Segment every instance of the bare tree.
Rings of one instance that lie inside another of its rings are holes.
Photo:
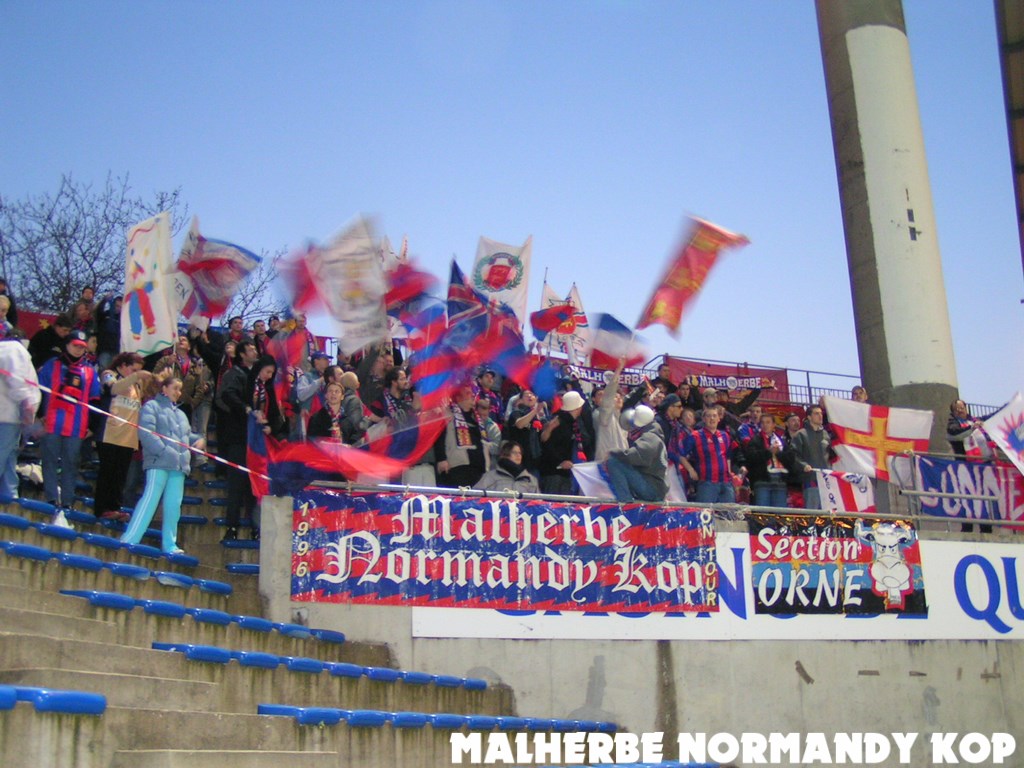
[[[123,291],[127,231],[132,225],[168,209],[172,215],[172,231],[178,231],[188,216],[186,208],[181,201],[180,188],[169,192],[157,192],[148,200],[133,195],[127,176],[115,178],[110,174],[99,189],[75,181],[69,173],[62,177],[58,192],[13,201],[0,195],[0,272],[8,281],[22,306],[39,311],[63,311],[76,299],[85,285],[93,286],[98,294]]]
[[[266,319],[269,314],[283,315],[287,309],[287,302],[277,294],[273,286],[278,277],[280,264],[285,254],[285,250],[280,250],[270,255],[266,251],[260,252],[261,263],[245,280],[232,300],[224,317],[242,316],[247,327],[256,319]]]

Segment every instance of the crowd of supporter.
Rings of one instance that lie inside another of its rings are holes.
[[[226,330],[187,328],[170,349],[147,358],[119,350],[120,298],[107,296],[97,301],[88,287],[71,308],[22,344],[0,344],[0,366],[16,374],[0,382],[0,493],[18,495],[14,464],[22,428],[39,440],[45,499],[58,507],[72,507],[79,465],[92,449],[100,460],[94,514],[130,523],[124,540],[138,540],[163,497],[165,551],[177,551],[175,530],[185,475],[206,457],[183,446],[203,447],[207,433],[227,488],[225,540],[237,538],[245,518],[255,539],[259,538],[258,507],[245,466],[250,425],[281,441],[327,440],[357,446],[414,425],[422,412],[414,365],[392,344],[375,345],[351,356],[322,352],[300,312],[284,325],[276,315],[246,327],[241,317],[230,318]],[[756,388],[734,402],[727,392],[674,380],[669,365],[660,366],[657,377],[633,387],[622,386],[622,364],[599,386],[586,386],[563,370],[554,396],[544,400],[485,366],[470,373],[433,417],[447,420],[437,439],[400,477],[404,485],[570,495],[582,493],[572,467],[594,461],[618,502],[663,501],[668,497],[703,502],[748,502],[759,506],[820,508],[815,470],[830,468],[834,455],[827,415],[821,405],[808,406],[805,414],[764,412]],[[962,454],[964,437],[976,426],[961,400],[951,405],[949,437]],[[0,280],[0,336],[20,340],[14,300]],[[281,333],[281,346],[290,349],[289,366],[279,369],[271,341]],[[126,510],[145,479],[145,487],[133,514]],[[19,379],[42,383],[49,392],[18,384]],[[140,424],[175,441],[167,442],[135,427]],[[866,402],[867,392],[858,385],[850,398]]]

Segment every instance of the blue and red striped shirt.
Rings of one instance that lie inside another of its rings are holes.
[[[101,397],[101,386],[95,369],[83,360],[74,361],[64,355],[48,360],[38,371],[39,384],[50,388],[54,394],[43,392],[44,426],[47,433],[66,437],[75,436],[84,438],[88,430],[89,412],[86,403],[99,401]],[[64,395],[77,402],[70,402],[57,394]]]
[[[727,431],[721,430],[711,431],[705,427],[694,431],[687,437],[683,445],[683,454],[697,472],[699,480],[714,482],[731,482],[730,458],[736,446]]]

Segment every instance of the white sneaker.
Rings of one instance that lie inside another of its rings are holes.
[[[65,514],[63,510],[59,510],[55,515],[51,524],[58,527],[74,530],[74,526],[67,521]]]

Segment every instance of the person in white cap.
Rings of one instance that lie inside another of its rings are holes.
[[[542,492],[551,494],[568,495],[574,493],[574,482],[571,472],[573,464],[592,461],[594,456],[595,438],[584,417],[585,401],[579,392],[572,390],[563,395],[561,409],[546,423],[541,433],[542,454],[540,463]]]
[[[612,489],[617,501],[627,503],[639,501],[656,502],[664,501],[667,491],[666,475],[667,469],[667,452],[661,430],[655,419],[655,412],[649,406],[639,405],[635,410],[623,412],[619,420],[624,429],[628,429],[628,447],[622,451],[614,451],[609,454],[606,465]]]

